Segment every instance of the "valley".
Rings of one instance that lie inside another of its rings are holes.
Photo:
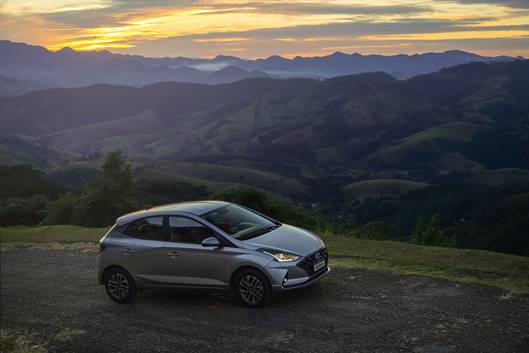
[[[375,238],[407,240],[421,218],[441,217],[443,230],[459,245],[527,254],[524,211],[509,215],[508,209],[529,210],[529,95],[529,61],[490,63],[471,63],[404,80],[398,80],[385,73],[370,73],[332,78],[327,80],[254,78],[221,85],[166,82],[139,87],[116,86],[108,84],[66,89],[60,88],[37,91],[22,96],[0,99],[0,122],[3,127],[0,139],[0,159],[4,165],[28,164],[45,171],[47,180],[74,190],[92,181],[101,173],[100,161],[108,151],[121,150],[132,164],[135,179],[151,203],[171,202],[172,198],[153,194],[171,184],[189,188],[186,198],[207,198],[234,187],[247,185],[283,198],[323,215],[330,224],[348,228],[348,232],[363,234],[375,229]],[[479,207],[491,207],[499,212],[500,222],[511,222],[507,230],[488,225]],[[450,201],[462,207],[458,220],[441,190],[448,194],[458,193]],[[420,207],[422,196],[438,207]],[[484,240],[476,240],[469,233],[483,233]]]

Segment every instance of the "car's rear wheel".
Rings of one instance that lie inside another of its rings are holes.
[[[266,277],[259,271],[251,269],[241,271],[234,282],[234,289],[240,301],[244,304],[250,307],[261,307],[265,306],[270,302],[272,295],[272,290]]]
[[[125,270],[118,268],[110,269],[105,276],[104,282],[107,293],[111,299],[119,303],[126,303],[132,301],[135,296],[137,292],[137,288],[134,281],[130,275]]]

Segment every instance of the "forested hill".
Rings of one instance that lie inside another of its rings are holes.
[[[459,66],[400,82],[383,72],[340,77],[321,81],[302,79],[279,80],[273,79],[252,79],[216,86],[167,82],[138,88],[122,86],[100,85],[79,88],[42,90],[18,97],[0,99],[2,135],[16,134],[29,135],[38,143],[80,153],[94,153],[118,146],[129,154],[174,159],[213,155],[230,155],[324,165],[350,165],[358,163],[374,168],[414,168],[438,162],[449,153],[458,153],[463,159],[477,162],[491,168],[510,167],[529,168],[525,152],[529,150],[528,133],[529,115],[529,61],[490,64],[476,63]]]

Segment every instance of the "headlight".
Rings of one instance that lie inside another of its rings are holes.
[[[262,252],[268,255],[273,257],[276,260],[280,262],[285,262],[299,260],[300,256],[282,252],[276,252],[272,250],[262,250]]]

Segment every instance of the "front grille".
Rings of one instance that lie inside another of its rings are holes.
[[[301,261],[296,265],[306,271],[308,275],[311,276],[315,274],[315,273],[313,265],[324,258],[326,265],[328,261],[328,253],[326,248],[323,248],[307,256]],[[326,266],[323,267],[323,268],[317,271],[318,273],[325,270]],[[320,257],[319,260],[316,260],[318,253]]]

